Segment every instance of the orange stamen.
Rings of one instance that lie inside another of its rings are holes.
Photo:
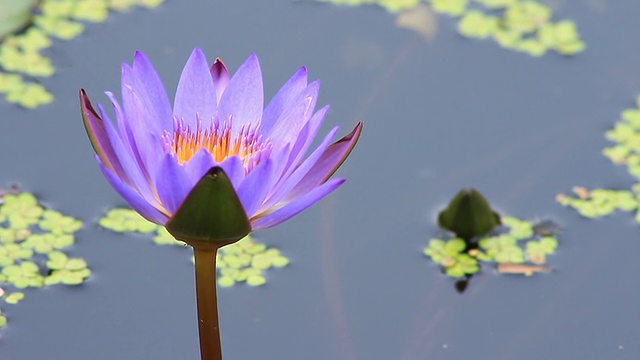
[[[187,163],[199,150],[204,149],[210,153],[216,163],[220,163],[229,157],[238,156],[242,159],[247,173],[257,166],[261,159],[268,156],[271,148],[271,142],[264,139],[258,132],[259,127],[248,124],[242,127],[239,132],[234,138],[231,129],[231,121],[220,124],[214,123],[207,129],[202,130],[200,120],[196,129],[192,129],[181,121],[175,120],[173,134],[165,132],[164,137],[165,150],[175,157],[180,165]]]

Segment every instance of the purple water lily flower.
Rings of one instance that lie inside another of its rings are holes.
[[[141,51],[135,52],[133,65],[122,64],[122,105],[111,92],[105,92],[112,103],[117,126],[112,123],[102,106],[98,105],[99,115],[93,108],[84,90],[80,90],[81,108],[85,126],[101,169],[111,185],[133,208],[150,221],[164,225],[173,215],[194,186],[209,169],[219,165],[230,179],[254,230],[266,228],[279,224],[307,208],[340,186],[345,179],[329,179],[352,150],[361,132],[361,122],[346,137],[331,143],[339,128],[334,127],[304,159],[328,110],[328,105],[314,112],[319,88],[319,81],[308,83],[306,68],[300,68],[284,85],[263,109],[263,82],[258,58],[252,54],[231,77],[219,58],[210,68],[202,50],[195,48],[181,74],[172,108],[160,79],[147,57]]]

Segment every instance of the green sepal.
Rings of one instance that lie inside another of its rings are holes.
[[[221,167],[216,166],[211,168],[199,181],[187,196],[179,208],[166,224],[166,228],[176,239],[184,242],[194,247],[204,247],[217,248],[238,241],[247,235],[251,230],[251,225],[242,205],[228,177]]]
[[[451,201],[445,210],[439,213],[438,218],[438,222],[441,227],[454,232],[457,236],[467,240],[477,236],[483,235],[489,232],[497,226],[501,224],[500,216],[491,209],[487,201],[479,192],[472,188],[460,190]]]

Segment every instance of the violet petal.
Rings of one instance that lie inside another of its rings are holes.
[[[329,146],[339,128],[336,126],[326,135],[316,149],[312,152],[308,158],[295,169],[291,175],[282,179],[280,183],[277,184],[272,194],[263,205],[262,210],[265,210],[277,203],[289,193],[307,173],[311,170],[318,160]]]
[[[263,104],[263,87],[262,76],[259,62],[256,55],[252,54],[240,67],[230,80],[228,85],[222,95],[219,106],[219,120],[222,124],[232,118],[232,138],[238,136],[240,130],[243,125],[249,123],[256,124],[262,118]]]
[[[261,126],[262,133],[267,134],[271,131],[272,127],[279,118],[283,111],[290,106],[290,105],[307,86],[308,81],[307,74],[307,70],[305,67],[301,67],[279,90],[264,109]]]
[[[202,177],[208,171],[216,164],[212,156],[207,149],[201,148],[203,149],[198,150],[186,164],[184,164],[185,170],[193,184],[196,184]]]
[[[104,122],[106,132],[110,138],[112,147],[122,167],[123,173],[117,173],[118,176],[123,182],[137,190],[144,199],[150,203],[155,205],[159,205],[152,192],[149,183],[133,158],[131,152],[124,145],[119,135],[101,106],[98,107],[105,122]]]
[[[101,163],[99,161],[100,168],[110,184],[127,203],[135,210],[148,220],[158,224],[164,225],[169,218],[156,208],[155,208],[146,201],[136,192],[131,188],[125,184],[114,174]]]
[[[135,154],[137,154],[141,169],[147,178],[151,179],[152,175],[156,173],[164,153],[162,146],[162,140],[161,135],[154,132],[150,132],[146,126],[144,121],[137,121],[144,117],[145,107],[139,100],[141,99],[130,89],[124,89],[125,93],[122,98],[129,97],[130,110],[125,110],[129,119],[136,119],[129,122],[131,134],[130,143],[135,150]]]
[[[123,174],[124,172],[111,144],[111,142],[105,128],[105,123],[94,110],[84,90],[82,88],[79,95],[80,97],[81,111],[85,128],[95,152],[103,164],[109,169],[113,171],[117,174]]]
[[[210,69],[210,72],[213,80],[216,93],[216,99],[218,105],[221,98],[229,82],[230,78],[229,72],[224,64],[220,58],[217,58]]]
[[[131,144],[130,139],[132,135],[128,125],[128,120],[124,111],[113,93],[109,91],[104,92],[112,103],[112,108],[115,114],[118,132],[123,143],[133,154],[134,149]]]
[[[208,128],[211,124],[217,109],[216,93],[210,73],[208,63],[201,49],[195,47],[182,72],[177,88],[174,103],[174,108],[173,115],[178,119],[183,120],[194,129],[197,127],[197,115],[201,119],[203,128]]]
[[[268,158],[266,161],[261,163],[249,173],[237,189],[237,193],[248,217],[251,217],[258,209],[263,202],[267,194],[271,189],[264,185],[270,183],[269,178],[271,177],[272,167],[272,161]]]
[[[362,123],[358,123],[353,131],[327,148],[327,149],[313,167],[290,192],[284,199],[289,200],[302,195],[326,181],[335,172],[350,153],[355,145],[360,135],[362,128]]]
[[[319,89],[319,81],[314,81],[305,88],[292,103],[289,108],[284,110],[279,118],[267,134],[270,139],[276,144],[294,143],[299,133],[311,116],[316,103]]]
[[[139,82],[142,83],[148,98],[148,105],[151,106],[150,111],[152,111],[156,117],[154,121],[158,122],[162,129],[170,129],[172,125],[172,108],[163,84],[152,64],[145,54],[140,51],[135,51],[133,63],[133,70]]]
[[[237,189],[244,179],[246,175],[245,170],[242,159],[238,156],[231,156],[233,157],[226,158],[220,165],[230,180],[234,188]]]
[[[176,212],[192,188],[196,184],[191,182],[183,167],[179,165],[174,157],[170,154],[166,154],[162,162],[158,172],[155,177],[156,181],[155,187],[159,198],[165,209],[172,215]]]
[[[315,138],[329,108],[328,104],[316,112],[302,129],[299,134],[299,136],[289,155],[283,176],[286,177],[300,164],[304,156]]]

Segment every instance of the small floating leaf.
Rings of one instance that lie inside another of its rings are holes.
[[[259,275],[255,275],[247,277],[246,281],[249,286],[261,286],[265,284],[266,283],[266,279],[263,276]]]
[[[108,211],[105,217],[99,219],[99,225],[116,232],[128,232],[149,233],[157,230],[158,225],[150,222],[134,211],[130,209],[120,208],[116,208]]]
[[[5,296],[4,301],[9,304],[16,304],[21,301],[24,297],[24,293],[20,292],[13,292],[15,293],[11,293]]]

